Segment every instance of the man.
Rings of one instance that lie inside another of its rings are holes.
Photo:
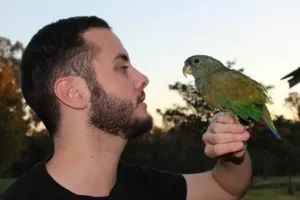
[[[30,41],[22,57],[21,70],[22,91],[27,102],[44,123],[48,131],[54,140],[55,151],[52,157],[38,164],[16,181],[3,195],[3,199],[28,200],[41,199],[45,200],[56,199],[110,199],[114,200],[123,199],[142,199],[203,200],[216,199],[229,200],[240,199],[246,192],[249,184],[251,173],[250,159],[243,142],[249,140],[249,134],[245,128],[226,115],[217,115],[203,137],[206,145],[205,150],[206,155],[212,158],[220,157],[218,163],[212,171],[204,173],[184,175],[158,171],[152,168],[135,166],[119,162],[120,156],[125,146],[127,141],[149,131],[152,126],[152,120],[146,109],[144,89],[148,83],[148,79],[131,65],[128,54],[121,42],[104,20],[93,17],[76,17],[60,20],[41,29]],[[234,162],[230,159],[221,156],[232,152],[240,162]]]

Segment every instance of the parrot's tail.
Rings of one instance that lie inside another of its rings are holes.
[[[264,117],[260,119],[259,122],[260,123],[265,126],[265,127],[270,129],[273,134],[279,139],[282,139],[278,133],[275,126],[274,125],[271,119],[270,120],[265,117]]]

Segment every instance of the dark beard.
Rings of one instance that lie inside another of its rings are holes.
[[[111,95],[107,94],[105,90],[94,80],[92,85],[91,92],[91,104],[90,119],[90,123],[97,128],[107,133],[112,135],[119,136],[125,139],[132,139],[142,135],[150,131],[152,127],[153,121],[151,116],[147,114],[147,117],[142,118],[134,117],[134,112],[137,107],[130,101],[125,101]]]

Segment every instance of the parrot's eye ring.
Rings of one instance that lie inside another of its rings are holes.
[[[199,63],[199,59],[195,59],[194,62],[195,63]]]

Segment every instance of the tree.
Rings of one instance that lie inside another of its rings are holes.
[[[293,122],[289,127],[288,133],[286,136],[287,140],[285,142],[286,151],[287,153],[285,158],[286,160],[286,167],[288,172],[289,180],[288,193],[292,195],[293,193],[294,195],[294,189],[292,183],[292,176],[295,175],[297,169],[293,168],[294,165],[295,167],[295,163],[299,162],[298,159],[300,155],[300,137],[298,133],[299,132],[300,124],[299,119],[300,121],[300,94],[296,92],[292,92],[287,95],[289,96],[284,99],[285,103],[285,106],[290,109],[292,113],[294,116],[294,124]]]
[[[9,67],[1,63],[0,66],[0,131],[1,135],[0,144],[0,150],[1,154],[0,159],[0,174],[14,161],[18,158],[21,152],[24,148],[25,135],[27,131],[28,127],[28,121],[24,119],[25,114],[24,105],[22,101],[22,95],[20,91],[16,80],[14,71]]]
[[[26,133],[30,130],[33,119],[26,111],[26,107],[22,93],[20,89],[20,79],[19,72],[20,56],[23,51],[23,46],[20,42],[12,43],[8,38],[0,37],[0,134],[0,175],[9,167],[10,167],[12,163],[18,159],[21,153],[26,147]]]
[[[292,92],[287,95],[289,96],[284,99],[285,103],[285,106],[290,109],[290,110],[294,116],[295,120],[299,121],[300,119],[300,94],[296,92]]]

